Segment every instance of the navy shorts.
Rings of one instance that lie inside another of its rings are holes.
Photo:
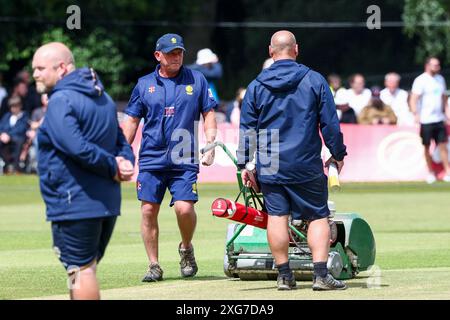
[[[306,220],[311,221],[328,217],[329,216],[328,201],[328,195],[327,178],[324,174],[322,177],[305,183],[297,184],[267,184],[261,183],[261,190],[263,194],[265,205],[269,215],[281,216],[291,214],[292,218],[296,220]]]
[[[53,247],[59,259],[69,274],[77,269],[82,269],[89,266],[94,262],[99,262],[103,256],[113,231],[117,216],[112,217],[87,219],[80,220],[52,222]]]
[[[431,144],[431,140],[433,140],[438,144],[447,142],[448,138],[446,127],[444,122],[437,122],[439,123],[423,124],[421,125],[420,130],[420,135],[422,139],[422,143],[426,146]]]
[[[198,201],[197,186],[197,172],[187,170],[189,171],[152,171],[140,172],[137,178],[136,186],[137,190],[137,196],[140,201],[144,201],[161,204],[162,201],[167,188],[168,188],[172,196],[170,206],[173,206],[175,201],[193,201],[194,203]]]

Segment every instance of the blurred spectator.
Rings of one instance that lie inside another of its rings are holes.
[[[390,106],[394,112],[397,118],[397,125],[413,126],[415,122],[413,113],[410,111],[408,103],[408,92],[404,90],[399,88],[401,78],[399,74],[392,72],[385,75],[385,87],[380,94],[380,98],[385,104]]]
[[[374,86],[370,88],[371,96],[371,98],[380,98],[381,92],[382,91],[380,87],[378,86]]]
[[[337,97],[336,96],[337,91],[341,89],[345,90],[346,89],[342,87],[342,83],[341,79],[339,75],[333,73],[333,74],[328,75],[328,77],[327,78],[330,89],[333,95],[333,97]]]
[[[349,103],[350,107],[354,110],[357,116],[358,116],[361,111],[364,107],[368,105],[372,95],[370,90],[365,87],[365,80],[363,75],[359,74],[355,74],[350,77],[349,81],[350,89],[348,89],[348,95]]]
[[[19,158],[19,165],[21,169],[29,173],[37,171],[37,151],[38,147],[37,136],[37,130],[41,125],[44,119],[45,114],[47,110],[48,102],[48,94],[41,94],[41,107],[34,110],[29,123],[30,126],[28,131],[26,133],[26,140],[22,148]]]
[[[216,81],[222,78],[223,73],[222,66],[216,54],[215,54],[208,48],[198,50],[197,55],[197,59],[195,63],[188,66],[191,69],[199,71],[204,75],[207,80],[212,94],[217,103],[220,101],[216,86]]]
[[[269,58],[265,60],[262,67],[262,70],[269,68],[274,62],[275,61],[271,58]]]
[[[335,103],[337,110],[338,118],[339,116],[340,123],[350,123],[354,124],[357,123],[357,119],[356,115],[354,111],[349,105],[349,103],[348,90],[342,88],[338,90],[337,91],[334,98],[335,98]]]
[[[26,111],[24,106],[25,102],[25,97],[27,96],[28,92],[28,87],[25,81],[21,80],[20,78],[16,78],[14,81],[12,91],[9,97],[4,99],[0,108],[0,120],[6,113],[10,112],[8,102],[10,98],[15,97],[19,97],[22,101],[22,107],[23,111]]]
[[[246,89],[242,87],[237,90],[235,99],[229,103],[227,104],[226,111],[226,116],[227,122],[229,122],[233,124],[238,127],[239,126],[240,116],[240,112],[242,104],[243,99],[245,95]]]
[[[424,72],[415,79],[412,86],[410,102],[411,110],[415,115],[415,119],[420,125],[420,134],[424,148],[424,155],[429,172],[426,178],[427,183],[433,183],[437,180],[433,170],[432,159],[430,152],[432,142],[434,142],[437,149],[439,149],[440,157],[445,171],[444,182],[450,182],[450,165],[448,159],[447,143],[448,139],[445,123],[448,120],[445,113],[448,108],[448,99],[446,95],[446,81],[440,73],[441,69],[440,59],[434,57],[430,57],[426,59]]]
[[[11,173],[19,169],[19,157],[22,146],[25,140],[27,128],[28,128],[28,117],[26,113],[22,111],[22,100],[18,97],[13,97],[8,100],[9,107],[11,111],[3,116],[0,121],[0,156],[5,164],[7,173]]]
[[[388,124],[392,125],[397,123],[397,118],[394,112],[390,106],[383,103],[383,102],[380,98],[380,87],[373,87],[371,91],[372,91],[372,97],[369,102],[367,106],[363,108],[358,116],[358,123],[361,124],[373,125],[384,124]]]
[[[41,106],[41,95],[37,93],[34,83],[32,83],[30,73],[26,70],[22,70],[17,74],[16,78],[17,78],[25,82],[28,88],[27,93],[23,99],[24,99],[24,108],[23,110],[27,112],[28,112],[29,117],[31,115],[33,111]]]
[[[0,73],[0,107],[2,104],[3,99],[7,97],[7,92],[5,88],[3,86],[3,75],[4,74]],[[1,119],[1,115],[0,117]]]

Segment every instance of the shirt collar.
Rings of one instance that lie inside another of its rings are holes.
[[[182,78],[184,74],[184,66],[181,66],[181,67],[177,76],[171,79],[175,80],[175,82],[179,82]],[[163,77],[160,76],[159,71],[162,65],[158,64],[155,69],[155,76],[157,80],[157,81],[162,82]]]

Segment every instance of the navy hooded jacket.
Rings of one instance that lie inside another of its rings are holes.
[[[322,141],[319,134],[319,126],[326,145],[336,160],[342,160],[347,153],[340,127],[333,98],[326,80],[318,73],[292,60],[278,60],[271,67],[262,71],[258,76],[248,87],[243,101],[240,122],[240,143],[238,151],[238,162],[241,168],[252,158],[257,145],[257,169],[259,182],[273,184],[291,184],[307,182],[323,176],[323,165],[321,157]]]
[[[39,151],[38,156],[38,164],[41,192],[47,207],[47,220],[53,221],[74,220],[113,216],[120,215],[121,193],[120,184],[113,179],[117,171],[115,156],[122,156],[134,163],[134,157],[131,147],[126,141],[118,123],[115,103],[103,90],[103,86],[92,69],[82,68],[72,72],[58,82],[50,94],[48,108],[43,123],[38,132]]]

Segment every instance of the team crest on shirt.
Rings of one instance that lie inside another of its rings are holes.
[[[193,184],[192,185],[192,192],[196,194],[197,194],[197,184],[195,183]]]
[[[188,95],[192,95],[193,93],[193,87],[191,85],[187,85],[186,88],[186,94]]]
[[[173,117],[175,112],[175,109],[172,105],[171,107],[165,107],[164,113],[164,117]]]
[[[148,90],[149,93],[154,93],[155,91],[155,86],[150,86]]]

